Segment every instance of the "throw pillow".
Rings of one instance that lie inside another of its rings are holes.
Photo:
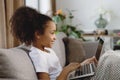
[[[65,37],[67,38],[63,38],[64,44],[65,44],[66,52],[66,65],[70,63],[71,62],[82,62],[85,58],[85,51],[82,45],[82,42],[78,39],[71,38]]]

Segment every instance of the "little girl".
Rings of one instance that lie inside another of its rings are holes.
[[[27,7],[20,7],[20,8],[16,10],[16,11],[12,17],[10,21],[11,22],[11,26],[12,32],[14,36],[22,42],[20,43],[25,43],[25,44],[27,47],[31,45],[31,52],[29,54],[32,60],[35,67],[36,73],[38,77],[38,79],[43,80],[66,80],[67,77],[70,72],[76,69],[82,65],[86,64],[90,62],[95,61],[95,58],[92,58],[88,59],[81,63],[71,63],[67,66],[63,68],[61,66],[58,58],[53,50],[51,49],[52,45],[56,39],[55,33],[56,29],[56,25],[55,24],[50,17],[49,17],[45,15],[41,14],[35,10],[31,8]]]

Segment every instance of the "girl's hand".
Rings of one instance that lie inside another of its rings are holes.
[[[75,70],[79,67],[81,66],[81,64],[76,62],[72,62],[74,63],[71,63],[65,67],[63,69],[59,76],[58,75],[57,80],[67,80],[67,75],[68,77],[69,73]]]
[[[98,62],[95,57],[95,56],[92,57],[87,59],[82,62],[81,65],[90,64],[88,63],[93,63],[94,62],[97,66]]]
[[[74,63],[71,63],[65,67],[69,72],[76,70],[77,68],[81,66],[81,64],[76,62],[72,62]]]

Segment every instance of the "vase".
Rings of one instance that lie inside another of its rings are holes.
[[[99,17],[95,22],[95,24],[98,29],[103,29],[107,26],[108,22],[107,20],[103,18],[102,14],[101,13]]]

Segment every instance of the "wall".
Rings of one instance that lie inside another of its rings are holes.
[[[110,13],[109,18],[107,15],[107,19],[111,18],[110,19],[110,21],[106,28],[107,29],[113,30],[114,29],[120,29],[120,0],[56,0],[56,9],[62,9],[66,14],[67,12],[66,8],[67,9],[72,10],[77,10],[74,12],[73,13],[75,17],[73,21],[74,26],[75,25],[78,24],[82,24],[76,28],[79,28],[77,29],[88,30],[95,30],[96,28],[95,24],[94,26],[94,21],[98,18],[99,14],[98,11],[99,13],[99,8],[101,7],[109,11],[109,15]]]

